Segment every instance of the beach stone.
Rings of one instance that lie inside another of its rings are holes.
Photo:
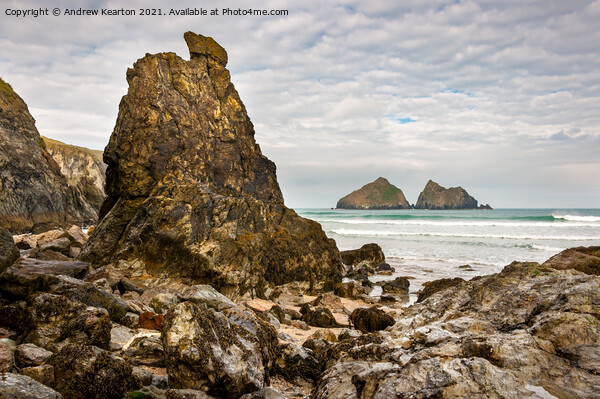
[[[214,399],[213,397],[200,390],[188,389],[169,389],[166,393],[166,398],[169,399]]]
[[[93,284],[87,282],[65,294],[72,299],[90,306],[99,307],[107,310],[111,320],[117,322],[129,311],[129,305],[119,297],[113,294],[100,289]]]
[[[144,293],[145,289],[139,286],[128,279],[124,278],[123,278],[118,281],[117,286],[117,288],[122,296],[124,294],[127,292],[134,292],[140,295]]]
[[[152,330],[158,330],[161,328],[164,318],[164,316],[160,314],[156,314],[152,312],[144,312],[139,315],[139,323],[141,328]]]
[[[152,372],[149,371],[142,367],[138,366],[132,366],[132,375],[139,383],[139,385],[144,386],[148,386],[152,384],[153,376]]]
[[[15,361],[18,367],[22,368],[38,366],[44,363],[52,354],[52,352],[33,344],[22,344],[16,347],[15,354]]]
[[[391,281],[387,281],[382,285],[382,289],[383,293],[392,293],[403,294],[405,295],[409,293],[409,289],[410,283],[408,278],[404,277],[398,277]]]
[[[54,251],[60,253],[64,255],[68,255],[71,244],[71,240],[66,237],[61,237],[54,240],[45,243],[39,246],[40,252],[47,251]]]
[[[96,399],[115,398],[123,398],[125,394],[139,387],[139,382],[133,377],[131,366],[124,360],[94,346],[88,346],[73,344],[68,344],[50,358],[46,363],[54,367],[54,375],[55,379],[53,387],[67,399],[84,398]]]
[[[199,305],[205,305],[219,311],[230,308],[234,308],[238,306],[229,299],[220,293],[210,285],[195,285],[186,289],[181,295],[181,299],[185,301],[189,301]]]
[[[16,245],[10,232],[0,227],[0,273],[1,273],[13,264],[20,256],[20,252]]]
[[[386,329],[386,328],[395,324],[395,321],[393,317],[387,314],[382,310],[375,307],[370,307],[366,308],[358,308],[353,311],[350,317],[352,323],[356,329],[366,333],[374,332]]]
[[[71,245],[77,247],[82,247],[86,243],[88,239],[88,235],[85,233],[83,231],[78,225],[73,225],[65,231],[64,234],[71,242]]]
[[[158,332],[149,332],[145,331],[137,334],[129,341],[127,346],[123,348],[123,356],[131,361],[131,363],[135,365],[141,365],[155,367],[164,367],[165,364],[164,359],[164,351],[160,333]]]
[[[4,338],[0,338],[0,373],[8,372],[12,371],[15,365],[15,358],[14,354],[16,349],[16,343],[12,339]]]
[[[342,341],[359,337],[363,334],[360,330],[352,329],[343,329],[338,336],[338,341]]]
[[[324,307],[319,306],[317,307],[312,306],[309,304],[304,304],[301,309],[301,312],[303,315],[301,320],[308,324],[309,326],[330,328],[339,326],[335,318],[330,310]]]
[[[29,234],[20,234],[22,235],[17,235],[13,236],[13,239],[16,247],[20,250],[29,250],[37,247],[37,240],[36,240]]]
[[[213,309],[205,309],[191,302],[183,302],[173,307],[166,315],[162,330],[162,339],[165,352],[165,359],[170,387],[179,389],[188,388],[202,390],[213,396],[237,397],[262,388],[268,384],[269,375],[275,361],[278,348],[277,334],[274,328],[249,311],[232,308],[217,312]]]
[[[120,320],[119,323],[131,329],[136,329],[140,328],[139,319],[139,315],[135,313],[131,312],[127,312]]]
[[[321,329],[316,331],[308,338],[321,338],[329,342],[333,343],[338,341],[338,339],[334,332],[330,330],[326,329]]]
[[[155,312],[161,314],[165,314],[170,308],[174,306],[180,302],[178,297],[174,294],[168,293],[159,293],[152,297],[151,305]]]
[[[43,364],[43,365],[21,368],[20,373],[27,376],[46,386],[52,386],[54,383],[54,367],[50,365]]]
[[[242,396],[238,399],[287,399],[285,396],[275,389],[271,387],[267,387],[258,391],[248,394]]]
[[[316,356],[319,356],[327,350],[333,343],[323,338],[317,337],[313,337],[307,339],[302,345],[303,348],[307,348],[313,351]]]
[[[570,248],[563,251],[547,260],[543,265],[549,267],[560,270],[574,269],[587,274],[600,275],[600,246],[593,247],[582,247]]]
[[[319,378],[320,373],[322,369],[321,365],[317,359],[313,354],[311,350],[302,347],[294,343],[289,342],[280,344],[280,354],[277,359],[276,364],[276,372],[290,382],[296,385],[310,388],[314,387]]]
[[[273,307],[275,304],[274,302],[258,298],[255,298],[255,299],[243,302],[244,305],[254,311],[265,313],[265,312],[269,312]]]
[[[418,294],[417,302],[421,302],[430,296],[449,287],[457,285],[465,281],[464,279],[456,277],[458,278],[448,278],[440,279],[424,283],[423,288]]]
[[[110,331],[111,336],[109,344],[109,351],[118,351],[122,349],[127,343],[131,341],[136,334],[136,330],[135,330],[123,325],[116,324]]]
[[[306,331],[310,330],[310,329],[309,325],[305,322],[300,320],[293,320],[291,326],[292,324],[292,327],[300,329]]]
[[[0,398],[7,399],[63,399],[63,396],[59,393],[48,387],[40,383],[28,376],[14,373],[4,373],[0,375]]]
[[[342,298],[357,299],[359,296],[367,293],[365,289],[362,285],[358,284],[355,282],[347,282],[345,283],[339,283],[334,286],[334,294]]]
[[[361,248],[352,250],[342,251],[340,252],[343,264],[350,266],[356,266],[362,263],[365,263],[371,266],[374,266],[385,262],[385,256],[380,246],[375,243],[370,243],[368,244],[364,244]]]

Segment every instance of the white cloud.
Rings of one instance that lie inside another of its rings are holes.
[[[283,1],[206,1],[201,5],[190,0],[178,0],[172,7],[289,9],[289,17],[52,17],[19,20],[0,13],[0,75],[13,85],[30,106],[41,133],[76,144],[101,149],[106,144],[116,118],[119,99],[126,91],[125,70],[146,52],[173,51],[187,59],[187,50],[181,35],[188,29],[213,37],[228,50],[231,75],[255,125],[260,148],[277,163],[280,182],[290,206],[330,206],[348,192],[383,174],[402,188],[412,203],[429,177],[447,186],[463,185],[481,201],[497,206],[599,206],[597,150],[600,139],[600,70],[600,31],[595,27],[600,17],[600,1],[407,1],[360,0],[287,2]],[[89,1],[57,0],[55,7],[168,8],[160,1]],[[47,2],[30,0],[27,7],[47,7]],[[5,7],[22,8],[22,2],[9,1]],[[409,117],[414,123],[398,122]]]

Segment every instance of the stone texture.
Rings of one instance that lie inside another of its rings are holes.
[[[307,349],[293,343],[285,343],[280,345],[280,354],[276,362],[276,372],[290,382],[296,385],[312,388],[316,385],[322,370],[322,366],[309,348]]]
[[[338,209],[410,209],[411,207],[403,194],[402,190],[393,185],[386,178],[380,177],[378,179],[347,195],[338,201],[336,207]]]
[[[467,193],[462,187],[453,187],[446,189],[430,179],[420,194],[414,208],[419,209],[444,210],[445,209],[478,209],[478,201]],[[492,209],[487,205],[482,208]]]
[[[353,250],[341,251],[342,262],[346,265],[351,266],[357,266],[364,263],[371,267],[385,262],[385,256],[380,246],[375,243],[370,243],[368,244],[364,244],[361,248]]]
[[[53,353],[45,349],[32,344],[21,344],[16,348],[15,353],[15,362],[19,368],[38,366],[44,363]]]
[[[220,311],[229,308],[233,308],[237,306],[236,304],[209,285],[195,285],[186,289],[181,295],[181,299],[185,301],[189,301],[199,305],[202,305]]]
[[[0,398],[5,399],[62,399],[63,397],[59,393],[27,376],[13,373],[2,373],[0,376]]]
[[[14,368],[15,364],[15,358],[14,354],[16,349],[16,343],[12,339],[4,338],[0,338],[0,373],[9,372]]]
[[[582,247],[570,248],[563,251],[544,262],[544,266],[546,266],[561,270],[574,269],[582,272],[588,274],[600,275],[600,246],[594,247]]]
[[[299,217],[293,210],[286,208],[276,179],[275,165],[262,154],[254,139],[254,128],[224,66],[224,52],[212,39],[186,32],[192,57],[188,62],[172,53],[149,55],[137,61],[127,73],[129,88],[127,95],[122,99],[116,125],[104,154],[107,167],[106,199],[101,214],[101,219],[79,257],[98,265],[122,262],[135,266],[138,271],[198,283],[209,283],[226,295],[243,294],[250,291],[261,297],[267,284],[278,285],[298,280],[308,289],[317,289],[325,285],[330,287],[341,279],[341,266],[335,242],[327,238],[318,223]]]
[[[165,367],[164,355],[164,351],[160,333],[156,332],[142,331],[144,332],[139,333],[127,343],[129,344],[123,348],[123,356],[131,361],[131,363],[135,365],[141,365],[155,367]]]
[[[160,314],[164,314],[172,307],[179,303],[180,301],[177,295],[169,293],[157,293],[151,300],[151,305],[155,312]]]
[[[257,318],[252,312],[235,309],[227,309],[222,312],[216,312],[212,309],[205,310],[199,306],[189,302],[184,302],[175,306],[167,313],[162,330],[162,336],[166,366],[169,377],[169,383],[172,388],[187,388],[201,390],[218,397],[237,398],[243,394],[258,390],[268,385],[269,376],[277,355],[277,334],[269,324]]]
[[[395,324],[395,321],[393,317],[387,314],[382,310],[375,307],[371,307],[367,308],[358,308],[353,311],[350,317],[350,319],[355,328],[365,333],[374,332],[386,329],[386,328]]]
[[[0,274],[9,267],[19,258],[20,254],[19,250],[16,246],[11,233],[4,229],[0,227]]]
[[[336,327],[340,327],[336,320],[331,311],[327,308],[320,306],[311,306],[310,304],[306,304],[301,307],[302,318],[301,320],[306,323],[310,326],[319,327],[329,328]]]
[[[61,349],[58,353],[54,354],[46,363],[54,367],[55,381],[53,388],[60,392],[67,399],[87,398],[92,399],[122,399],[126,393],[138,388],[138,382],[132,375],[132,368],[126,361],[94,346],[87,346],[71,344]]]
[[[61,172],[66,177],[67,185],[83,195],[86,201],[97,214],[105,197],[104,190],[106,166],[102,160],[102,151],[94,150],[67,144],[42,136],[43,141],[48,152],[59,167]]]
[[[409,293],[410,282],[407,277],[398,277],[391,281],[387,281],[382,284],[382,291],[385,295],[385,293],[390,293],[401,294],[405,295]]]
[[[44,364],[44,365],[35,366],[22,368],[20,372],[25,375],[46,386],[52,386],[54,383],[54,366]]]
[[[462,397],[559,398],[597,398],[600,391],[600,358],[597,351],[600,346],[600,277],[580,272],[574,269],[587,258],[589,249],[571,251],[573,268],[561,262],[559,269],[535,263],[512,263],[497,274],[478,278],[450,286],[405,309],[395,325],[381,332],[343,341],[331,347],[324,356],[328,366],[314,394],[314,398],[340,398],[357,399],[427,397],[450,398]],[[377,339],[360,342],[365,336]]]
[[[80,191],[68,186],[67,181],[56,163],[47,151],[44,143],[35,126],[35,122],[25,103],[12,89],[7,83],[0,79],[0,171],[0,228],[5,228],[14,233],[35,232],[43,231],[59,226],[67,227],[77,222],[93,222],[97,215]]]
[[[421,302],[430,296],[449,287],[457,285],[465,281],[464,279],[460,278],[447,278],[443,279],[440,279],[424,283],[423,285],[423,289],[419,292],[417,302]]]

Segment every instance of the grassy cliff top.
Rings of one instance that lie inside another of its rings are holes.
[[[72,152],[82,151],[87,153],[91,155],[96,159],[102,162],[103,160],[103,151],[98,150],[94,150],[83,147],[73,145],[64,143],[60,141],[43,136],[42,137],[47,147],[61,147],[62,151],[67,153]]]

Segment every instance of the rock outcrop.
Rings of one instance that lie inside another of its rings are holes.
[[[378,179],[347,195],[338,201],[336,207],[338,209],[410,209],[411,207],[403,194],[402,190],[393,185],[386,178],[380,177]]]
[[[48,152],[59,166],[62,174],[66,177],[68,185],[81,193],[96,213],[99,211],[105,197],[104,191],[106,167],[102,159],[102,151],[92,150],[82,147],[67,144],[42,136],[45,145]]]
[[[497,274],[437,286],[438,290],[420,302],[403,310],[394,326],[375,334],[369,334],[366,343],[362,337],[344,340],[327,350],[328,365],[313,396],[317,399],[330,398],[364,399],[403,398],[509,397],[514,398],[597,398],[600,391],[600,310],[600,278],[596,275],[583,273],[577,270],[580,264],[586,262],[594,249],[578,248],[547,264],[513,262]],[[568,267],[567,258],[573,267]]]
[[[48,152],[24,101],[14,92],[10,85],[0,79],[0,171],[0,227],[5,228],[14,233],[27,232],[39,232],[62,226],[69,226],[75,223],[94,223],[97,215],[84,196],[77,188],[69,186],[59,167]]]
[[[302,218],[285,206],[276,178],[275,165],[263,155],[254,139],[254,129],[226,68],[227,54],[213,39],[187,32],[185,36],[192,58],[187,62],[173,53],[149,54],[137,61],[127,73],[129,91],[122,99],[115,128],[104,153],[107,169],[106,200],[100,215],[102,219],[79,257],[96,265],[115,263],[140,275],[145,273],[200,283],[209,283],[223,293],[233,296],[251,291],[263,297],[266,285],[301,281],[304,289],[314,289],[341,281],[342,267],[334,240],[328,239],[318,223]]]
[[[453,187],[446,189],[430,179],[424,189],[420,194],[414,209],[446,210],[455,209],[492,209],[489,205],[478,207],[478,201],[467,193],[462,187]]]

